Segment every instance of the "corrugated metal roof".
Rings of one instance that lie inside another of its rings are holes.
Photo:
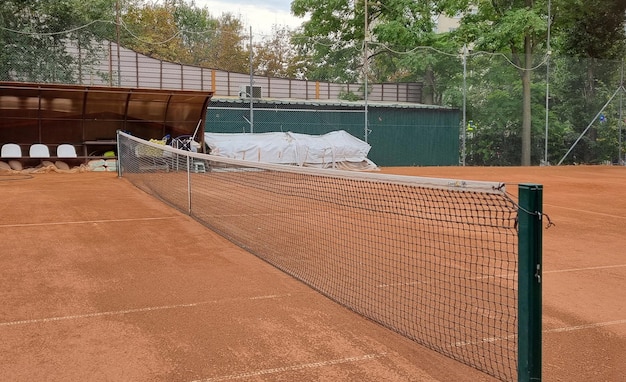
[[[361,108],[365,108],[365,101],[331,100],[310,100],[288,99],[263,98],[253,100],[255,105],[277,105],[300,106],[327,106],[340,107]],[[411,103],[393,102],[384,102],[379,101],[375,102],[368,102],[368,107],[379,108],[417,109],[459,110],[458,109],[436,105],[431,105]],[[237,97],[232,97],[214,96],[209,104],[209,108],[215,103],[224,103],[249,105],[249,99],[244,99]]]

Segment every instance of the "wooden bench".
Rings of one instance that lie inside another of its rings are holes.
[[[18,160],[22,159],[27,160],[33,159],[56,160],[81,160],[84,162],[94,159],[117,159],[117,155],[109,156],[102,154],[98,152],[115,151],[116,149],[116,140],[97,140],[95,141],[87,141],[80,143],[70,143],[70,145],[74,147],[77,155],[68,157],[55,155],[56,149],[60,144],[45,144],[48,148],[50,152],[49,157],[31,157],[28,155],[29,149],[32,144],[22,143],[18,143],[21,149],[22,155],[19,157],[6,157],[0,158],[0,160]],[[101,150],[93,151],[94,146],[102,149]]]
[[[26,168],[39,166],[42,162],[47,161],[54,163],[58,161],[64,162],[70,167],[83,164],[87,164],[93,160],[104,160],[117,159],[117,156],[103,155],[107,151],[114,151],[116,147],[116,141],[112,140],[101,140],[97,141],[87,141],[77,144],[68,144],[74,148],[76,156],[71,153],[67,156],[57,156],[57,151],[60,144],[44,144],[48,149],[49,155],[30,156],[30,147],[33,145],[29,143],[21,143],[17,144],[20,148],[20,156],[14,156],[6,155],[1,157],[0,161],[4,162],[17,161],[20,163],[20,167]],[[100,153],[88,151],[92,147],[99,147],[105,150]]]

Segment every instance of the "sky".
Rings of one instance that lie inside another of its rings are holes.
[[[194,0],[196,5],[201,8],[207,7],[212,16],[217,17],[224,13],[230,13],[241,20],[245,26],[246,32],[251,26],[253,35],[260,34],[270,35],[274,25],[287,26],[293,29],[301,24],[304,20],[291,15],[290,11],[291,7],[291,0]]]

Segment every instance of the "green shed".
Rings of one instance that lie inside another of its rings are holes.
[[[249,99],[213,97],[207,109],[205,131],[216,133],[235,133],[292,132],[317,135],[337,130],[343,130],[360,139],[367,141],[372,146],[368,158],[380,166],[447,166],[459,164],[459,138],[460,110],[436,106],[405,103],[368,103],[366,114],[364,102],[334,101],[309,101],[262,99],[255,99],[251,108]],[[367,134],[365,128],[365,114],[369,122]]]

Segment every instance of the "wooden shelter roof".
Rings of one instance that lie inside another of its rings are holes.
[[[173,138],[182,135],[191,135],[204,121],[207,107],[213,93],[205,91],[190,91],[69,85],[0,82],[0,144],[11,142],[24,144],[37,143],[51,144],[68,143],[79,144],[89,141],[115,139],[117,130],[122,130],[145,139],[160,138],[169,133]]]

